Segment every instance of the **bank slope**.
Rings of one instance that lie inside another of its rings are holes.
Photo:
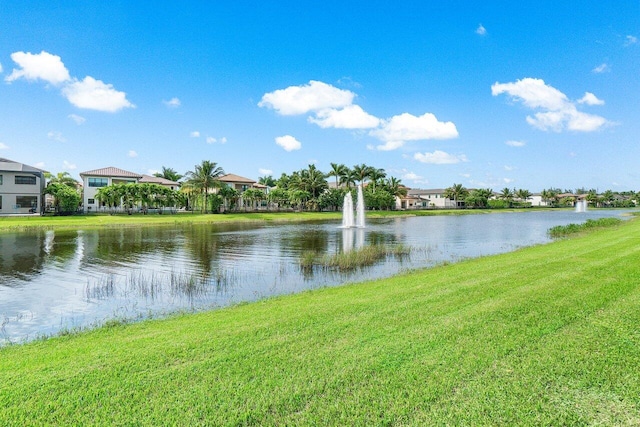
[[[388,279],[325,289],[205,313],[126,325],[115,325],[87,333],[0,349],[0,425],[54,424],[225,425],[328,425],[433,424],[470,425],[640,425],[640,226],[638,219],[614,228],[595,231],[587,236],[403,275]]]

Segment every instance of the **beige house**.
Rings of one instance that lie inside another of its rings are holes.
[[[227,174],[220,177],[219,181],[236,190],[241,193],[245,191],[250,188],[254,187],[257,181],[234,174]]]
[[[445,190],[443,189],[408,189],[407,195],[404,198],[396,197],[396,209],[407,209],[446,208],[448,209],[456,207],[456,202],[444,196]]]
[[[166,179],[161,177],[157,177],[143,174],[141,179],[140,177],[138,183],[146,183],[155,184],[163,186],[172,190],[178,190],[180,186],[180,183]]]
[[[37,168],[4,158],[0,158],[0,215],[13,214],[39,214],[43,213],[44,207],[44,198],[43,193],[45,186],[45,180],[44,175],[45,171]]]
[[[127,183],[138,183],[143,175],[113,167],[103,168],[80,173],[83,185],[83,209],[84,213],[100,211],[101,204],[95,199],[98,189],[104,187],[114,184]]]

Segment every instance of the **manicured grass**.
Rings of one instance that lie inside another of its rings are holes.
[[[594,230],[587,235],[508,253],[405,274],[393,278],[318,290],[204,313],[102,328],[95,331],[0,349],[0,425],[470,425],[640,425],[640,220],[634,219],[614,228]]]

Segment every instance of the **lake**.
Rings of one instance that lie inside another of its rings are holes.
[[[339,221],[302,223],[198,225],[111,228],[70,231],[27,231],[0,234],[0,344],[27,341],[38,337],[101,324],[111,319],[138,319],[158,316],[182,310],[188,311],[210,309],[282,294],[388,276],[412,269],[428,267],[445,262],[505,252],[549,241],[548,228],[608,216],[620,216],[624,211],[600,210],[580,213],[564,210],[539,211],[452,216],[403,217],[384,219],[368,219],[366,229],[341,229]],[[299,266],[303,253],[336,254],[366,245],[404,245],[412,250],[403,257],[389,256],[375,265],[346,271],[323,268],[304,269]]]

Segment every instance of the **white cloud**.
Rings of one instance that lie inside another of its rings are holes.
[[[38,54],[32,54],[29,52],[15,52],[11,54],[11,59],[22,68],[16,69],[14,68],[12,72],[9,76],[5,77],[5,81],[10,82],[23,78],[30,81],[34,81],[40,79],[45,81],[54,85],[58,85],[71,79],[68,71],[62,62],[60,57],[44,51]]]
[[[441,122],[437,120],[436,116],[430,113],[426,113],[421,116],[415,116],[408,113],[402,113],[382,122],[380,129],[370,131],[370,135],[375,137],[386,143],[377,147],[380,150],[386,151],[396,149],[404,145],[405,141],[410,141],[436,139],[447,139],[456,138],[458,134],[455,124],[452,122]]]
[[[138,153],[137,152],[133,150],[129,150],[128,153],[128,157],[134,158],[138,156]]]
[[[605,103],[604,101],[597,98],[594,94],[589,92],[585,92],[585,95],[580,99],[577,102],[581,104],[594,105],[604,105]]]
[[[3,71],[2,65],[0,62],[0,73],[4,72]]]
[[[75,106],[79,108],[89,109],[108,112],[115,112],[125,108],[132,108],[135,106],[126,99],[126,93],[115,90],[111,84],[106,84],[87,75],[83,81],[76,80],[62,88],[62,94]]]
[[[408,172],[408,173],[403,174],[401,178],[405,180],[412,180],[410,181],[422,180],[423,178],[422,176],[418,175],[413,172]]]
[[[37,162],[34,166],[37,168],[41,169],[45,167],[45,162]]]
[[[176,97],[174,97],[168,101],[164,100],[162,101],[164,105],[170,108],[177,108],[181,106],[181,101]]]
[[[262,176],[268,176],[273,175],[273,171],[269,169],[259,168],[259,174]]]
[[[87,120],[83,117],[75,114],[71,114],[67,116],[67,117],[72,120],[78,125],[82,125]]]
[[[147,171],[147,175],[153,176],[157,173],[160,173],[160,170],[154,169],[148,169]]]
[[[485,27],[481,24],[480,23],[476,30],[475,33],[482,36],[486,35],[487,31]]]
[[[223,138],[220,138],[219,142],[222,144],[225,144],[227,142],[227,138],[225,137],[221,137]]]
[[[199,138],[200,136],[200,132],[198,131],[194,131],[190,132],[189,136],[193,138]]]
[[[596,67],[592,70],[592,72],[598,74],[602,73],[607,72],[610,70],[609,66],[605,63],[602,64]]]
[[[63,136],[61,132],[57,131],[50,131],[47,133],[47,137],[55,141],[62,142],[66,142],[66,140]]]
[[[522,147],[526,145],[526,142],[524,141],[509,140],[504,143],[507,145],[513,147]]]
[[[355,94],[351,91],[339,89],[331,85],[318,81],[311,80],[308,85],[292,86],[272,92],[264,94],[257,106],[274,109],[279,115],[293,115],[304,114],[313,111],[317,111],[329,108],[338,109],[351,105]]]
[[[213,137],[208,136],[206,139],[206,142],[209,144],[213,144],[217,142],[217,139]]]
[[[341,109],[337,109],[329,108],[321,110],[316,113],[316,117],[309,117],[308,121],[316,124],[322,128],[363,129],[374,128],[379,125],[380,119],[367,113],[360,107],[356,105],[348,105]]]
[[[284,148],[284,150],[289,152],[292,151],[301,149],[301,143],[292,136],[290,135],[284,135],[286,136],[276,137],[275,140],[276,144]]]
[[[0,150],[7,150],[11,148],[7,145],[1,142],[0,143]]]
[[[423,153],[415,153],[414,156],[415,159],[423,163],[432,164],[454,164],[462,162],[467,162],[468,160],[465,155],[454,155],[441,151],[437,150],[432,153],[427,152]]]
[[[71,163],[66,160],[64,160],[62,169],[65,170],[74,170],[78,167],[75,164]]]
[[[402,147],[405,143],[405,141],[388,141],[383,144],[375,146],[369,144],[367,147],[369,150],[388,151],[392,151]]]
[[[505,171],[513,171],[515,168],[511,166],[505,165],[504,167]]]
[[[503,178],[502,180],[505,184],[509,184],[513,182],[514,180],[510,178]]]
[[[541,79],[526,78],[512,83],[496,83],[491,87],[493,96],[505,93],[532,109],[542,109],[542,111],[526,117],[527,123],[542,130],[551,130],[559,132],[565,129],[576,131],[588,132],[597,130],[609,122],[605,118],[595,115],[584,113],[577,110],[576,104],[570,101],[565,94],[547,84]],[[602,102],[595,97],[591,97],[586,95],[581,99],[586,100]]]
[[[627,35],[625,39],[624,46],[630,46],[635,44],[638,43],[638,38],[634,36],[630,35]],[[0,70],[1,72],[1,68]]]
[[[550,110],[559,110],[564,108],[569,102],[565,94],[550,86],[545,84],[544,80],[531,78],[525,78],[516,82],[503,84],[496,82],[491,88],[493,97],[503,93],[506,93],[512,97],[520,100],[527,106],[531,108],[542,108]]]

